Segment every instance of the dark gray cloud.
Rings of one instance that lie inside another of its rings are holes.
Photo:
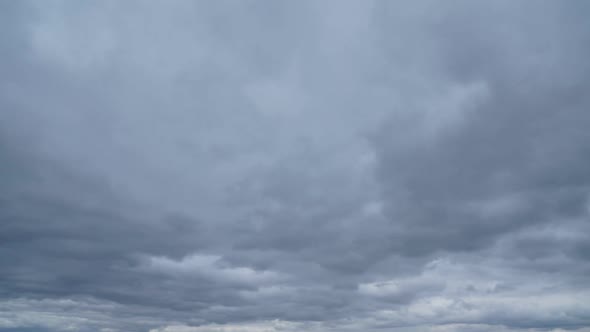
[[[0,331],[202,332],[345,331],[590,331],[589,249],[590,149],[590,85],[588,5],[584,2],[482,1],[399,3],[383,1],[215,1],[74,2],[0,2]]]

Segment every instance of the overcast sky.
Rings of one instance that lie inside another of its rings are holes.
[[[268,0],[150,1],[0,0],[0,332],[451,332],[590,331],[590,1],[367,1],[276,1]]]

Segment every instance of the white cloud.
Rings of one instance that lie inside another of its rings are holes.
[[[180,260],[175,260],[165,257],[147,257],[147,264],[144,268],[150,271],[154,271],[174,276],[190,277],[191,276],[202,276],[216,280],[235,283],[254,284],[264,284],[279,281],[285,277],[279,273],[266,270],[258,271],[248,267],[236,267],[227,265],[223,260],[221,256],[213,255],[204,255],[194,254],[183,258]]]
[[[150,332],[277,332],[282,331],[286,332],[293,331],[298,331],[297,326],[298,328],[301,324],[287,322],[277,320],[271,321],[252,323],[230,324],[214,324],[198,326],[172,325],[150,330]]]

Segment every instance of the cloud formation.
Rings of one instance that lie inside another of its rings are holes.
[[[0,331],[78,331],[125,332],[432,331],[474,332],[495,331],[590,331],[590,111],[590,43],[589,6],[585,2],[517,1],[392,2],[388,1],[97,1],[50,1],[0,2]]]

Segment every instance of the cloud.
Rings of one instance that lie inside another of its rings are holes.
[[[150,330],[150,332],[263,332],[286,331],[290,331],[294,330],[294,324],[277,321],[266,322],[253,324],[245,324],[235,325],[231,324],[223,325],[207,325],[195,327],[179,325],[177,326],[169,326],[159,329]]]
[[[588,244],[590,119],[587,5],[581,2],[513,1],[482,2],[290,1],[199,2],[113,1],[75,3],[57,1],[0,3],[0,38],[3,56],[0,62],[0,322],[0,330],[172,332],[177,331],[485,331],[585,331],[590,324]]]
[[[185,276],[190,276],[194,274],[201,274],[208,278],[230,282],[250,284],[253,283],[258,285],[280,279],[279,275],[271,271],[257,271],[248,267],[225,267],[219,264],[221,257],[217,256],[199,255],[186,257],[179,261],[171,260],[165,257],[149,257],[147,269],[166,274]]]

